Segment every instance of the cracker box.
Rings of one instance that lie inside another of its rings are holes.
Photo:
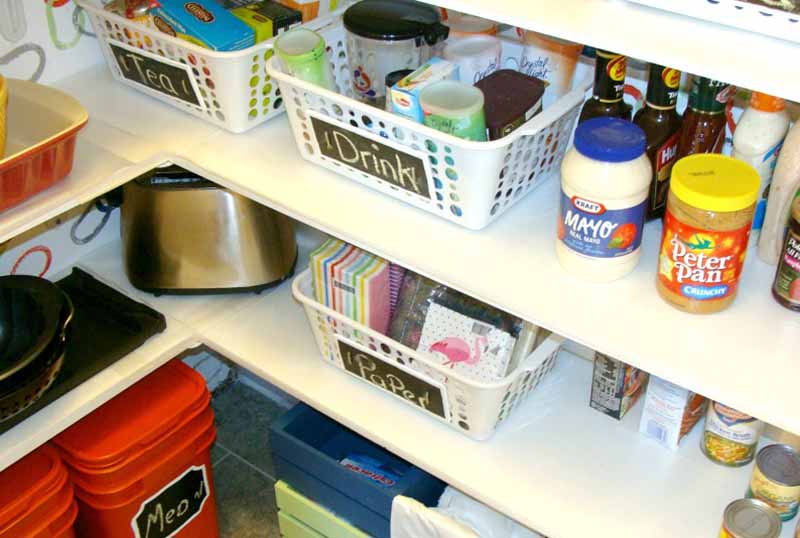
[[[181,0],[159,0],[160,6],[151,10],[153,25],[161,31],[165,33],[217,51],[232,51],[247,48],[255,44],[255,33],[250,27],[212,0],[185,1]]]
[[[708,401],[702,396],[686,389],[655,376],[650,376],[649,382],[644,403],[644,409],[640,424],[640,433],[652,438],[664,446],[673,450],[677,448],[680,442],[691,430],[704,414]]]
[[[643,393],[648,378],[648,374],[632,366],[596,351],[594,361],[594,367],[590,402],[590,406],[620,421],[635,404]]]

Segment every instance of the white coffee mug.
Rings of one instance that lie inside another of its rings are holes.
[[[484,35],[475,35],[446,42],[443,53],[444,59],[459,65],[459,80],[464,83],[474,84],[494,72],[500,69],[502,48],[500,40],[494,36]]]

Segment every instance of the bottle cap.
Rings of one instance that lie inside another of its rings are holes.
[[[760,177],[753,167],[739,160],[727,156],[712,154],[697,154],[682,159],[673,166],[670,188],[673,194],[682,201],[697,208],[715,212],[733,212],[745,209],[754,204],[758,198],[760,190]]]
[[[766,112],[778,112],[786,109],[786,103],[784,99],[763,93],[753,91],[750,101],[750,106],[758,110]]]
[[[580,124],[576,130],[574,144],[577,151],[589,158],[605,162],[624,162],[633,160],[641,156],[646,150],[646,137],[644,131],[638,126],[629,121],[615,118],[600,117],[588,120]]]

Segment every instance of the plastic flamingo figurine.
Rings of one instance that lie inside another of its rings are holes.
[[[474,343],[474,353],[470,353],[469,345],[464,339],[457,337],[447,337],[431,345],[429,349],[430,352],[439,352],[448,358],[444,365],[453,368],[456,363],[465,363],[469,365],[477,365],[481,359],[482,347],[487,345],[488,341],[486,337],[482,335],[477,337]]]

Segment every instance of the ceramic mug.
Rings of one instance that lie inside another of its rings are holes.
[[[459,66],[459,78],[461,82],[468,84],[474,84],[487,76],[500,69],[501,63],[502,45],[498,38],[488,35],[475,35],[447,42],[443,51],[443,58]]]

